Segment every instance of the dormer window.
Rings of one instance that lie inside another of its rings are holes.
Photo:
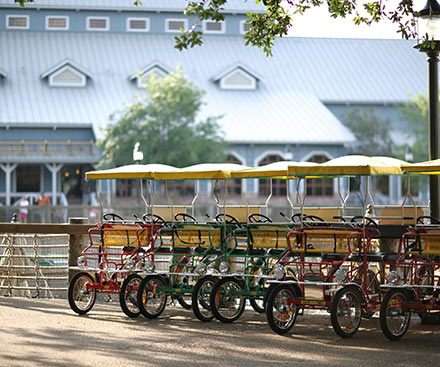
[[[182,28],[185,32],[187,29],[187,25],[188,23],[186,19],[166,19],[165,26],[166,33],[167,32],[175,32],[173,33],[179,32]]]
[[[87,30],[94,31],[108,31],[109,29],[109,23],[110,21],[108,17],[87,17]]]
[[[8,15],[7,14],[6,21],[6,27],[10,29],[28,29],[29,27],[29,16]]]
[[[69,26],[69,18],[66,16],[47,16],[46,19],[46,29],[49,30],[68,30]]]
[[[71,60],[67,59],[42,74],[40,78],[44,79],[48,78],[49,86],[54,87],[85,87],[87,83],[87,79],[92,77],[90,73],[89,73],[83,68]]]
[[[223,21],[216,22],[214,21],[204,21],[203,24],[203,32],[206,33],[225,33],[225,22]]]
[[[150,25],[149,18],[127,18],[127,31],[136,32],[148,32],[150,27]]]
[[[137,88],[143,88],[149,81],[152,75],[155,75],[156,79],[160,79],[166,77],[172,70],[158,61],[155,61],[138,71],[132,74],[128,79],[132,81],[136,81]]]
[[[211,79],[217,83],[221,89],[252,90],[256,90],[258,81],[262,79],[258,74],[243,64],[237,63]]]

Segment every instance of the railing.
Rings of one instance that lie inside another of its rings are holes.
[[[0,295],[36,297],[55,298],[66,298],[69,276],[68,265],[76,265],[76,259],[87,241],[87,230],[94,225],[88,224],[48,224],[44,225],[38,224],[4,223],[0,223]],[[82,223],[86,220],[82,219],[78,222]]]
[[[93,141],[66,141],[62,142],[48,141],[4,141],[0,143],[0,154],[27,155],[27,154],[38,155],[54,155],[58,154],[73,155],[94,155],[95,145]]]

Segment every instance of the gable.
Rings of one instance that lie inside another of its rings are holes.
[[[91,78],[90,74],[83,68],[71,60],[67,59],[62,62],[56,65],[42,74],[40,78],[48,80],[49,86],[54,87],[85,87],[87,82],[87,78]]]

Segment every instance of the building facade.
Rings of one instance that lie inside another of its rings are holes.
[[[200,116],[222,115],[220,122],[229,147],[229,160],[253,167],[278,160],[323,161],[345,154],[349,145],[354,143],[354,136],[341,122],[342,115],[353,108],[375,108],[379,115],[389,119],[391,131],[404,131],[398,109],[414,95],[426,91],[427,75],[424,56],[412,49],[414,41],[396,40],[317,39],[287,37],[276,40],[272,57],[266,57],[261,49],[245,46],[242,36],[246,31],[247,12],[265,10],[252,1],[230,0],[225,7],[225,22],[204,22],[201,27],[204,34],[203,46],[181,52],[174,48],[174,38],[181,28],[193,27],[195,17],[184,17],[182,2],[177,0],[151,0],[138,7],[124,0],[36,0],[22,8],[11,0],[0,0],[0,201],[7,205],[23,192],[50,191],[54,199],[63,192],[69,199],[87,197],[77,193],[77,187],[84,191],[85,182],[70,184],[72,177],[94,166],[100,160],[95,144],[110,121],[110,116],[132,102],[134,95],[142,93],[142,79],[152,73],[163,77],[181,65],[184,74],[207,94]],[[334,196],[335,187],[328,183],[319,184],[314,182],[308,191],[315,196]],[[249,194],[263,193],[266,189],[263,181],[248,180],[242,190]],[[123,187],[118,191],[126,193],[134,191]],[[30,184],[26,172],[34,178]]]

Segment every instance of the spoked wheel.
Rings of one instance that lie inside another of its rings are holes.
[[[139,290],[137,296],[137,303],[141,314],[147,318],[151,319],[156,318],[164,311],[167,301],[167,295],[164,291],[159,288],[165,288],[165,283],[164,279],[158,276],[152,275],[154,276],[148,276],[142,280],[139,286]]]
[[[255,298],[249,298],[250,303],[253,309],[258,313],[264,313],[265,309],[264,307],[264,303],[263,299]]]
[[[231,323],[239,319],[244,311],[246,301],[246,297],[242,295],[243,285],[241,281],[235,278],[229,277],[219,280],[212,290],[210,298],[210,304],[212,312],[219,321],[226,323]]]
[[[192,307],[194,314],[199,320],[204,322],[208,322],[212,320],[214,316],[211,310],[210,302],[210,298],[211,292],[213,288],[217,281],[217,278],[212,276],[205,276],[198,281],[195,286],[192,293]]]
[[[390,289],[386,294],[382,302],[380,310],[380,325],[385,336],[389,339],[393,341],[401,339],[408,329],[411,318],[411,311],[405,307],[408,302],[408,297],[407,293],[399,289]]]
[[[121,287],[119,295],[119,299],[121,308],[125,314],[131,318],[135,318],[139,316],[140,312],[137,301],[137,295],[139,287],[142,281],[142,277],[137,274],[130,274],[124,281]]]
[[[359,292],[354,286],[347,286],[341,289],[335,294],[330,308],[331,322],[336,333],[343,338],[348,338],[354,335],[358,329],[360,325],[362,314],[361,298],[360,297]]]
[[[272,330],[281,335],[286,334],[293,326],[296,320],[299,310],[299,306],[291,302],[298,297],[294,289],[289,285],[285,284],[281,284],[270,291],[267,298],[266,313],[268,322]]]
[[[191,276],[182,276],[178,275],[180,276],[175,276],[174,281],[175,284],[180,284],[184,286],[184,288],[192,289],[194,287],[195,279],[197,279]],[[177,298],[178,303],[185,309],[189,309],[188,310],[192,309],[192,293],[186,293],[181,296],[177,297]]]
[[[81,315],[86,313],[90,311],[93,307],[95,303],[96,299],[96,289],[86,289],[95,283],[91,275],[85,272],[82,272],[75,275],[70,282],[68,290],[68,298],[69,304],[73,311]]]

